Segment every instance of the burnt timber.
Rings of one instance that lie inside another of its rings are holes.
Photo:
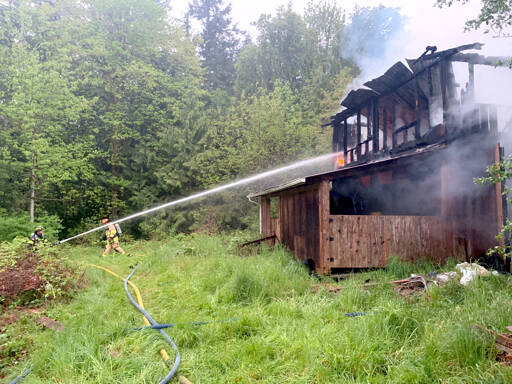
[[[261,233],[265,236],[275,236],[275,240],[285,245],[304,263],[325,275],[354,269],[384,267],[392,254],[409,261],[425,258],[440,262],[452,257],[462,260],[472,260],[484,255],[487,249],[496,244],[495,236],[503,226],[506,209],[501,192],[501,186],[475,186],[474,178],[484,175],[487,165],[500,161],[503,152],[499,142],[496,108],[492,105],[474,103],[474,65],[494,65],[506,59],[462,52],[481,48],[481,44],[476,43],[438,52],[433,46],[417,59],[396,63],[381,76],[365,83],[363,88],[350,91],[341,102],[343,110],[332,117],[329,124],[333,130],[332,148],[344,165],[330,172],[314,175],[250,195],[260,199]],[[455,83],[453,62],[467,63],[469,82],[463,86]]]

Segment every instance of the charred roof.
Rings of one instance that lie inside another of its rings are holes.
[[[429,68],[439,63],[443,60],[449,60],[484,65],[495,65],[507,60],[507,58],[501,57],[487,57],[474,53],[460,53],[467,50],[480,50],[484,44],[478,43],[464,45],[441,51],[437,51],[436,46],[429,46],[423,54],[416,59],[406,59],[408,67],[402,62],[398,62],[393,65],[381,76],[366,82],[363,87],[350,91],[342,100],[340,104],[344,109],[336,115],[332,116],[329,125],[336,126],[344,120],[354,115],[373,99],[389,94],[394,93],[405,102],[410,105],[414,105],[415,99],[415,91],[414,86],[410,81],[414,78],[422,73]]]

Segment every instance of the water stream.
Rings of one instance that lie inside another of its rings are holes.
[[[185,203],[189,201],[193,200],[213,194],[232,188],[241,186],[288,171],[306,166],[315,163],[328,160],[337,156],[337,153],[330,153],[324,155],[309,159],[296,162],[292,164],[282,167],[267,171],[232,182],[203,191],[189,196],[168,202],[164,204],[147,209],[97,227],[81,233],[60,241],[59,244],[61,244],[108,227],[110,225],[120,223],[170,207]]]

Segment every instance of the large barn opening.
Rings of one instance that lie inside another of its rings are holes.
[[[332,180],[330,195],[330,215],[390,215],[421,216],[437,216],[441,214],[441,179],[440,164],[433,160],[428,162],[416,163],[379,171],[368,172],[368,170],[357,174]]]

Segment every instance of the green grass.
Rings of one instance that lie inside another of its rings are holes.
[[[406,300],[398,296],[385,282],[406,276],[412,272],[426,272],[440,267],[431,264],[407,265],[392,261],[388,269],[356,274],[340,283],[343,287],[340,295],[322,289],[314,295],[310,287],[317,282],[282,248],[242,258],[237,255],[230,237],[191,236],[174,238],[165,243],[153,242],[122,244],[134,257],[112,255],[100,260],[98,247],[68,247],[69,257],[80,264],[100,263],[125,277],[129,272],[129,264],[140,263],[132,281],[140,288],[147,309],[157,321],[182,324],[167,331],[181,350],[182,360],[179,373],[196,383],[512,383],[512,368],[496,363],[491,342],[472,328],[475,323],[501,331],[512,322],[512,278],[493,275],[463,288],[454,283],[433,289],[428,299],[421,297]],[[157,351],[163,346],[173,355],[157,332],[148,330],[135,332],[130,329],[142,324],[141,315],[128,303],[121,281],[100,270],[88,268],[88,286],[68,304],[52,303],[44,313],[66,325],[64,333],[37,327],[30,316],[7,328],[12,340],[30,334],[27,357],[6,371],[9,379],[32,365],[36,368],[22,383],[156,383],[168,372]],[[206,320],[240,319],[232,322],[221,322],[198,326],[185,323]],[[361,284],[367,279],[384,283],[375,288],[362,289]],[[343,314],[355,311],[366,311],[366,316],[351,318]]]

